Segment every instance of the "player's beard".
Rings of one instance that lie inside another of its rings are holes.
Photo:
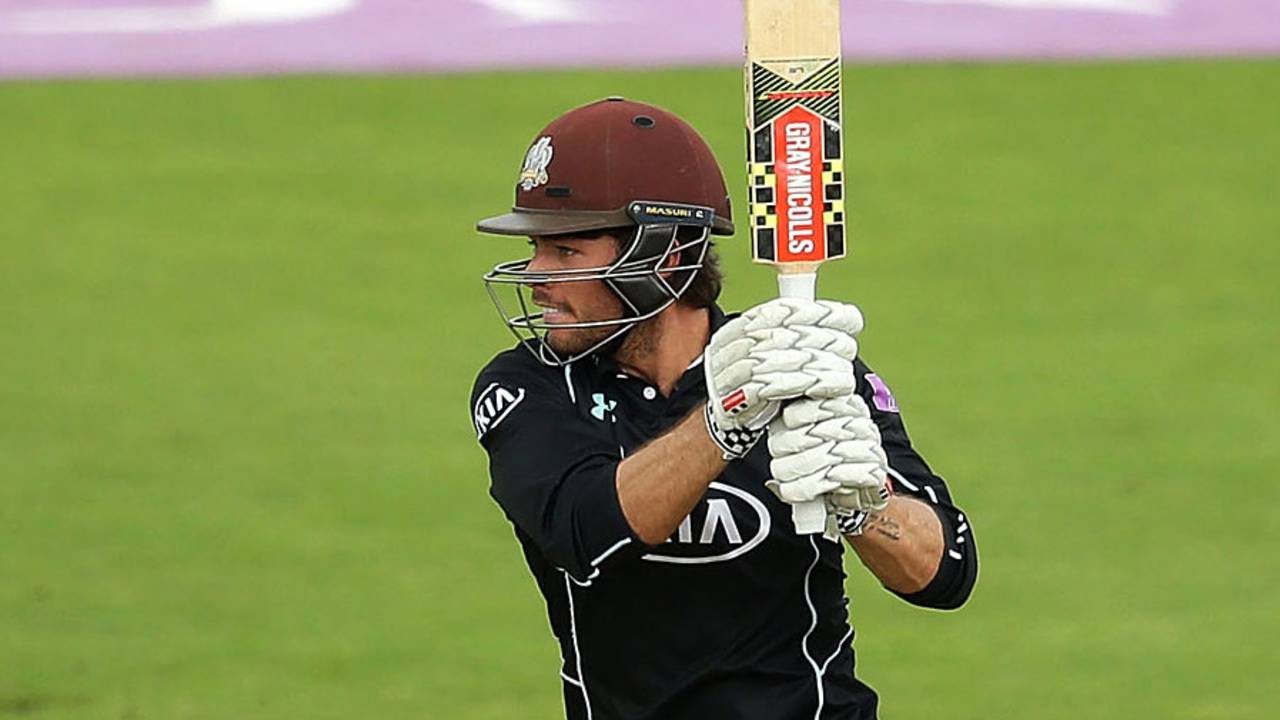
[[[560,356],[569,356],[584,352],[605,341],[619,329],[618,325],[584,328],[556,328],[556,321],[548,321],[544,342]],[[592,297],[559,302],[555,306],[571,315],[567,321],[575,323],[620,320],[624,311],[621,301],[601,284],[598,293],[592,293]],[[540,304],[548,301],[545,296],[535,291],[534,300]]]
[[[661,333],[661,324],[662,316],[656,316],[640,323],[633,327],[623,341],[615,354],[616,360],[621,364],[635,366],[641,365],[644,358],[654,355],[657,351],[659,337]]]

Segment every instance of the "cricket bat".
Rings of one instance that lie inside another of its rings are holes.
[[[780,297],[815,299],[817,269],[824,262],[845,256],[843,201],[841,63],[839,0],[745,0],[746,42],[745,89],[750,221],[753,261],[771,264],[777,269]],[[798,534],[822,533],[826,527],[826,511],[822,500],[792,506],[793,520]]]

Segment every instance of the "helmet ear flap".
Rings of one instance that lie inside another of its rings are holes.
[[[606,278],[606,283],[622,300],[627,309],[637,317],[648,315],[679,299],[692,282],[702,264],[709,242],[709,227],[672,224],[646,224],[637,226],[636,234],[631,243],[620,255],[613,268],[621,270],[644,269],[644,274],[622,275]],[[697,245],[696,259],[690,261],[685,254]],[[667,263],[674,257],[674,264]]]
[[[678,226],[673,224],[637,225],[636,234],[631,243],[618,258],[615,267],[633,267],[637,265],[646,265],[655,272],[641,276],[609,278],[606,282],[635,316],[642,316],[654,311],[677,297],[656,273],[657,267],[665,257],[669,257],[676,241]]]
[[[640,261],[658,261],[669,254],[675,242],[679,225],[639,225],[637,236],[633,246],[633,251],[625,262]]]

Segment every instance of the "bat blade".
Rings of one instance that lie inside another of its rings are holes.
[[[780,273],[814,273],[820,263],[845,255],[839,0],[745,0],[747,22],[746,109],[750,218],[753,260],[776,265]]]
[[[779,275],[780,296],[814,299],[817,269],[822,263],[846,255],[844,216],[840,19],[839,0],[745,0],[747,59],[744,76],[745,86],[749,200],[753,260],[774,265]],[[823,533],[827,521],[824,503],[820,500],[793,506],[793,521],[799,534]]]

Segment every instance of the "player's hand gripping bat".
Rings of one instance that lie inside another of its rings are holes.
[[[839,0],[745,0],[747,57],[745,79],[750,219],[753,259],[777,267],[780,296],[808,299],[815,298],[817,268],[823,262],[844,256],[843,191]],[[823,533],[826,523],[826,510],[822,499],[792,506],[794,524],[799,534]]]

